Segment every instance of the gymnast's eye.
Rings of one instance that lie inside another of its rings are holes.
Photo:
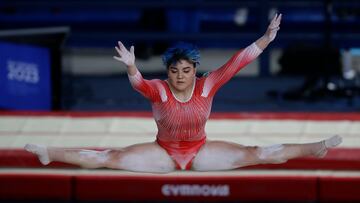
[[[183,71],[185,73],[189,73],[190,72],[190,68],[188,67],[186,68],[184,68]]]

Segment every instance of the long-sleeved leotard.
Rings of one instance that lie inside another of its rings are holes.
[[[244,67],[258,56],[263,51],[254,43],[246,48],[238,52],[225,64],[221,67],[201,77],[196,79],[191,96],[188,101],[183,102],[177,99],[170,89],[167,81],[160,80],[156,79],[152,80],[144,80],[139,71],[133,76],[129,75],[129,79],[134,89],[138,91],[144,96],[151,101],[154,118],[158,128],[157,139],[157,143],[166,150],[176,163],[178,168],[185,169],[190,169],[192,161],[198,151],[205,142],[206,137],[205,126],[210,114],[213,98],[218,89],[233,77],[240,69]]]

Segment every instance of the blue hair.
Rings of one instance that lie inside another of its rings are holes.
[[[169,68],[169,66],[176,63],[181,60],[187,60],[193,63],[195,67],[200,64],[200,53],[198,49],[195,45],[189,43],[183,42],[179,42],[174,45],[166,50],[162,57],[163,64],[168,68]]]

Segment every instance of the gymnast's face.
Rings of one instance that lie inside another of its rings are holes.
[[[175,64],[173,64],[169,66],[168,71],[168,81],[171,86],[175,91],[179,92],[190,91],[192,90],[196,75],[196,68],[195,68],[193,63],[186,60],[180,60]]]

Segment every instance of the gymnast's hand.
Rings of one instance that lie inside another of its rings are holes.
[[[118,61],[122,62],[128,67],[136,66],[135,65],[135,61],[134,46],[131,46],[130,49],[130,53],[122,43],[121,41],[118,41],[118,46],[115,46],[115,48],[119,56],[114,56],[113,58]]]
[[[269,42],[273,41],[275,38],[277,33],[280,28],[279,25],[280,27],[281,17],[282,19],[282,14],[276,14],[272,20],[271,21],[264,36],[268,38]]]

